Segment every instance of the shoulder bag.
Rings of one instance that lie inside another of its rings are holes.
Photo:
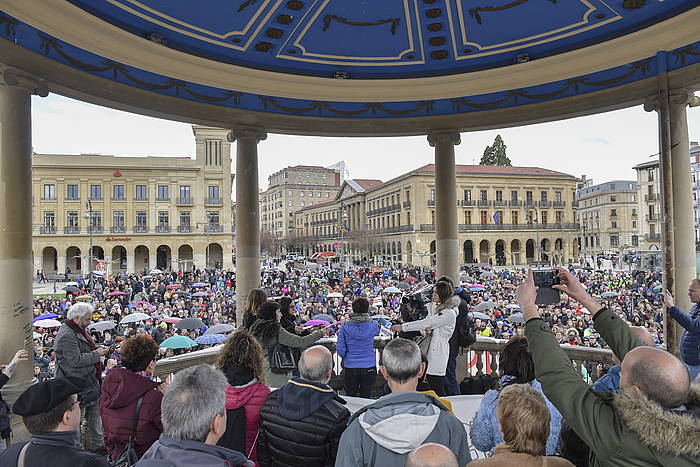
[[[271,372],[278,374],[286,374],[296,369],[296,361],[293,349],[285,345],[279,343],[279,336],[276,337],[275,343],[268,346],[268,356]]]
[[[131,467],[139,461],[136,451],[136,438],[138,421],[142,404],[145,394],[137,400],[134,420],[130,436],[123,450],[115,461],[111,462],[112,467]]]

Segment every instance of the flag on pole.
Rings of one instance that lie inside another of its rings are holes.
[[[499,211],[496,211],[493,216],[493,217],[495,224],[499,224],[500,222],[500,220]]]
[[[345,223],[341,223],[341,227],[344,231],[349,232],[351,232],[351,230]]]

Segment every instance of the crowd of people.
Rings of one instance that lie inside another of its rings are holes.
[[[698,465],[700,446],[697,436],[700,391],[690,383],[700,363],[700,319],[697,305],[688,315],[676,308],[673,316],[688,330],[681,343],[685,365],[663,350],[663,306],[673,307],[673,297],[663,293],[659,274],[645,271],[606,271],[571,267],[558,269],[562,302],[540,307],[534,305],[532,276],[525,269],[464,266],[455,280],[412,266],[370,268],[357,265],[348,270],[282,261],[264,268],[260,288],[249,291],[245,303],[236,303],[234,272],[210,270],[96,277],[65,286],[66,295],[35,297],[34,374],[39,382],[26,391],[12,407],[32,434],[32,443],[14,445],[0,455],[0,467],[13,466],[26,457],[25,465],[48,465],[53,447],[63,449],[73,465],[104,465],[119,461],[142,466],[227,465],[340,465],[465,465],[472,460],[469,444],[490,456],[474,465],[541,465],[543,457],[556,465],[626,465],[624,456],[631,456],[638,465]],[[497,370],[468,429],[454,414],[447,398],[461,393],[455,370],[461,348],[481,338],[504,339]],[[158,378],[153,372],[160,358],[208,347],[221,342],[214,366],[199,365],[178,372],[173,378]],[[612,349],[616,365],[574,368],[558,344]],[[646,429],[691,430],[666,447],[648,437]],[[337,370],[331,351],[318,341],[331,335],[342,363],[343,385],[329,385]],[[31,357],[20,351],[0,375],[0,388],[11,376],[18,363]],[[663,420],[662,428],[623,414],[621,407],[637,414],[648,412]],[[377,399],[351,415],[343,397]],[[0,433],[9,445],[9,426],[3,426],[3,403],[0,398]],[[700,302],[700,283],[692,282],[689,292],[693,304]],[[384,335],[386,343],[378,360],[374,339]],[[619,449],[623,444],[636,442],[643,447]],[[602,414],[612,429],[590,414]],[[236,307],[244,318],[236,323]]]

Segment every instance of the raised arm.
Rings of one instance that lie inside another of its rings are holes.
[[[456,310],[449,308],[442,310],[442,314],[436,314],[421,320],[404,323],[401,326],[403,331],[421,331],[427,328],[431,328],[433,329],[452,324],[454,324],[456,317]]]

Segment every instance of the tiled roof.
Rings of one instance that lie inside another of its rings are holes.
[[[502,175],[527,176],[558,176],[573,177],[572,175],[547,169],[536,167],[500,166],[474,165],[464,165],[458,164],[456,167],[456,174],[467,174]],[[428,164],[413,171],[417,173],[434,173],[435,169],[435,164]]]
[[[380,180],[372,179],[353,179],[356,183],[366,190],[369,190],[379,186],[383,184],[384,183]]]

